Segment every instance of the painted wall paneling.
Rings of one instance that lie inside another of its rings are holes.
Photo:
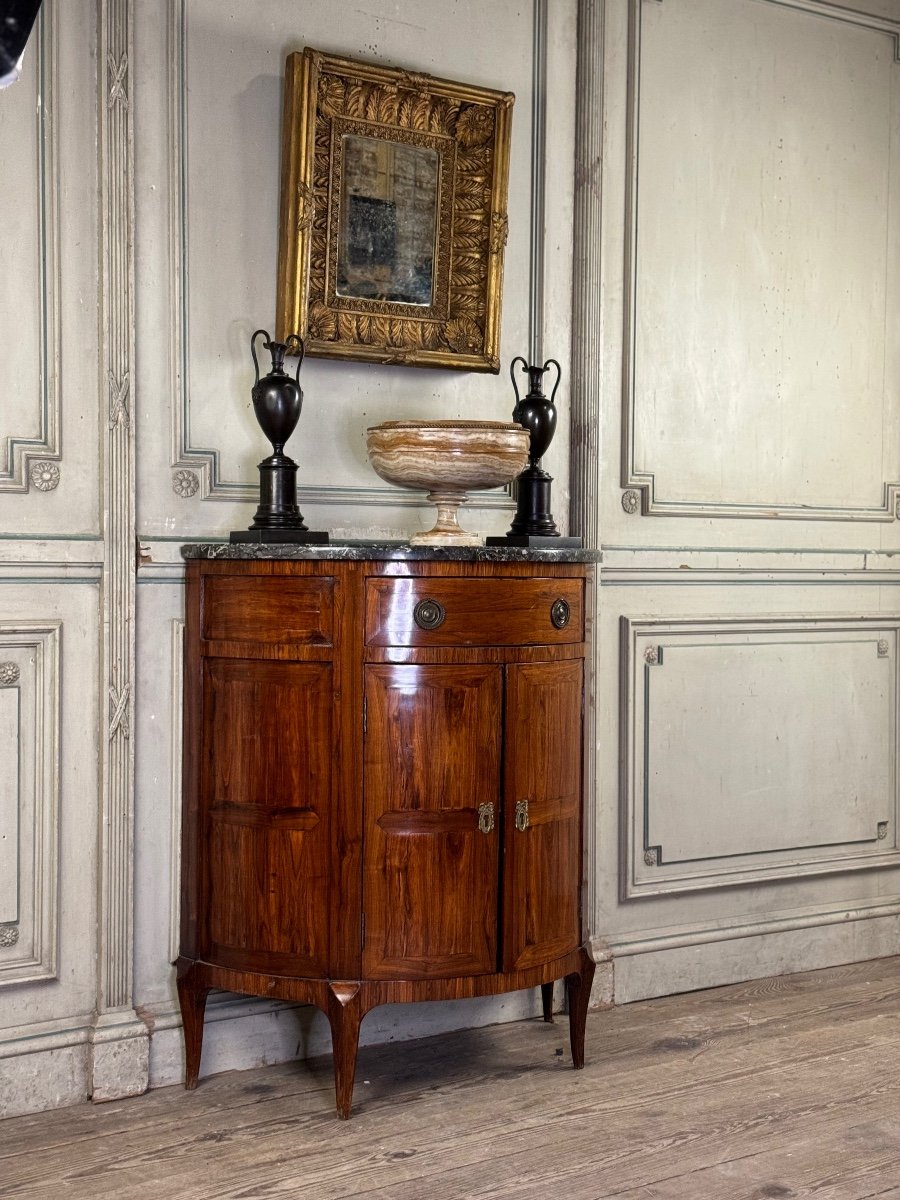
[[[506,253],[501,356],[507,364],[515,353],[546,351],[569,365],[572,248],[563,231],[571,225],[573,107],[574,3],[552,7],[538,0],[509,21],[494,5],[442,11],[419,0],[398,21],[387,5],[356,13],[341,45],[335,45],[333,20],[323,5],[309,9],[300,38],[292,6],[273,4],[271,26],[264,35],[253,14],[236,6],[225,17],[220,5],[172,0],[163,9],[138,13],[139,35],[148,52],[148,71],[136,88],[149,102],[138,106],[140,174],[161,182],[140,195],[139,277],[151,359],[142,370],[154,394],[169,395],[168,426],[149,420],[142,436],[141,525],[144,538],[218,534],[247,523],[259,488],[255,465],[266,449],[248,400],[253,371],[247,344],[253,329],[271,322],[274,306],[282,72],[285,53],[307,44],[515,91],[510,189],[510,234]],[[350,533],[414,531],[424,518],[422,496],[384,486],[365,462],[365,428],[387,417],[433,415],[504,419],[514,400],[507,375],[489,376],[310,360],[303,368],[305,411],[289,449],[300,465],[300,504],[317,526]],[[499,533],[510,523],[511,498],[503,491],[474,498],[469,517],[472,526]],[[564,520],[568,496],[568,431],[564,421],[552,453]],[[234,65],[225,78],[211,65],[226,59]]]
[[[501,353],[505,365],[516,354],[559,358],[564,367],[559,430],[546,463],[554,476],[554,512],[561,525],[568,521],[568,409],[572,276],[575,2],[530,4],[521,9],[466,3],[451,10],[420,2],[407,5],[401,21],[391,4],[370,5],[336,38],[332,8],[311,4],[298,30],[295,5],[273,2],[265,28],[245,6],[170,0],[164,4],[134,8],[140,64],[133,80],[135,122],[138,381],[138,499],[141,564],[137,575],[135,996],[152,1026],[151,1083],[175,1082],[182,1072],[179,1020],[170,976],[171,930],[177,928],[177,823],[180,806],[179,738],[170,713],[181,703],[176,641],[182,612],[180,541],[216,537],[249,523],[257,493],[256,463],[266,451],[250,407],[249,334],[274,314],[281,90],[284,56],[304,44],[515,92]],[[364,461],[364,428],[379,420],[402,415],[507,419],[514,401],[506,368],[498,377],[316,360],[303,365],[304,411],[288,450],[300,463],[300,503],[309,524],[342,533],[399,535],[423,526],[422,498],[385,487]],[[211,1000],[212,1033],[204,1048],[204,1071],[288,1056],[329,1050],[327,1030],[305,1010],[222,998]],[[534,997],[520,996],[470,1006],[421,1006],[409,1026],[414,1034],[532,1013]],[[477,498],[464,515],[470,527],[501,533],[511,521],[512,500],[503,493]],[[389,1009],[363,1027],[364,1038],[375,1041],[402,1033]],[[160,878],[165,878],[169,910],[160,916]],[[234,65],[228,74],[212,67],[225,59]]]
[[[900,132],[900,3],[882,0],[838,6],[813,0],[585,0],[578,6],[583,73],[577,123],[575,344],[578,350],[573,413],[573,519],[603,547],[596,647],[594,945],[608,993],[624,1000],[897,951],[899,879],[896,860],[896,680],[891,662],[897,617],[898,341],[898,187],[896,145]]]

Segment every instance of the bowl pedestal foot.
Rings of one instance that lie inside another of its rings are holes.
[[[427,499],[438,507],[436,524],[428,532],[414,534],[409,541],[413,545],[479,546],[483,544],[483,538],[462,529],[458,521],[458,509],[467,499],[466,492],[442,490],[428,492]]]

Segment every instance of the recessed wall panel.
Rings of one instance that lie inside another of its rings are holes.
[[[18,921],[18,882],[19,804],[19,717],[18,688],[0,687],[0,761],[3,765],[0,769],[0,925]]]
[[[891,661],[877,654],[877,640],[821,641],[812,636],[793,643],[783,638],[765,641],[762,633],[747,644],[734,644],[724,637],[711,644],[666,647],[658,664],[646,672],[646,812],[648,845],[659,846],[661,863],[701,863],[729,857],[877,840],[877,823],[891,817],[891,691],[894,681]]]
[[[646,485],[645,511],[661,514],[891,520],[900,472],[900,447],[883,433],[900,421],[900,393],[895,333],[900,297],[898,246],[900,123],[896,27],[852,12],[765,0],[632,0],[631,73],[632,181],[629,196],[629,254],[624,486]]]
[[[676,892],[898,864],[897,817],[897,622],[872,619],[710,619],[698,621],[623,621],[623,636],[623,897]]]

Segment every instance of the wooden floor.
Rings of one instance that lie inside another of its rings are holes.
[[[889,959],[630,1005],[589,1016],[586,1070],[570,1070],[565,1018],[502,1026],[361,1050],[353,1119],[344,1123],[335,1118],[329,1058],[223,1075],[204,1081],[195,1094],[168,1087],[137,1099],[19,1118],[0,1123],[0,1197],[158,1198],[252,1200],[349,1197],[385,1200],[749,1200],[814,1196],[818,1200],[900,1200],[900,959]]]

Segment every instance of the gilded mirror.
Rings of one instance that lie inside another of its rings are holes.
[[[489,371],[498,371],[503,256],[506,241],[511,95],[327,55],[308,49],[289,56],[286,63],[278,285],[278,333],[300,332],[309,354],[351,359]]]

